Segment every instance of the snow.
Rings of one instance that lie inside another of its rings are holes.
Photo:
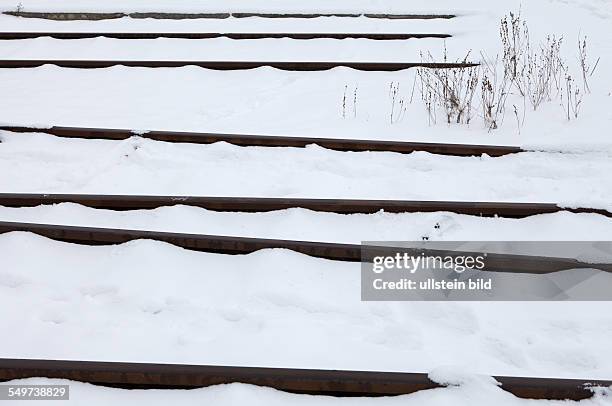
[[[16,31],[35,32],[39,31],[82,32],[99,32],[103,31],[118,32],[266,32],[338,32],[342,33],[351,32],[374,32],[405,33],[450,32],[459,34],[464,31],[461,26],[462,19],[406,20],[386,20],[366,18],[346,18],[324,17],[309,19],[293,18],[271,19],[263,18],[219,19],[190,19],[186,20],[140,19],[124,18],[108,20],[90,21],[77,20],[73,21],[62,21],[18,18],[7,15],[0,15],[1,26],[3,32]]]
[[[43,38],[16,41],[1,41],[0,52],[7,59],[53,59],[60,60],[66,59],[103,60],[184,60],[188,61],[207,60],[239,60],[256,61],[260,60],[283,61],[351,61],[359,62],[380,61],[413,62],[420,60],[419,51],[423,49],[432,48],[441,44],[440,39],[420,39],[401,41],[391,41],[370,51],[367,55],[362,55],[358,52],[372,41],[365,39],[354,39],[340,40],[328,39],[296,40],[285,38],[278,39],[238,40],[224,38],[212,39],[204,41],[177,39],[148,39],[128,40],[101,38],[73,40],[69,41]]]
[[[469,126],[429,124],[417,90],[402,120],[390,123],[389,83],[400,82],[400,97],[410,101],[416,72],[360,72],[341,67],[322,72],[286,72],[268,68],[223,72],[191,67],[159,69],[117,67],[91,70],[65,69],[50,65],[29,69],[0,69],[0,124],[97,127],[514,145],[537,151],[498,157],[456,157],[417,153],[334,152],[313,145],[304,149],[239,147],[220,142],[212,145],[171,144],[133,137],[124,141],[64,139],[47,135],[0,132],[0,192],[127,194],[541,202],[612,210],[612,145],[611,4],[608,0],[486,1],[312,0],[308,2],[269,0],[232,1],[156,0],[21,0],[24,11],[143,11],[198,12],[232,11],[458,13],[457,19],[420,21],[357,18],[184,20],[174,21],[129,19],[63,22],[0,16],[1,31],[418,32],[453,33],[446,43],[452,57],[500,53],[497,26],[502,15],[521,8],[536,43],[552,32],[565,35],[564,55],[576,75],[577,38],[587,34],[592,61],[602,56],[578,120],[567,121],[559,102],[547,102],[536,113],[514,96],[509,99],[526,117],[520,132],[510,109],[501,128],[488,133],[478,116]],[[57,242],[27,233],[0,234],[0,319],[3,333],[0,357],[64,359],[426,372],[435,380],[463,384],[394,398],[342,399],[287,394],[269,389],[237,384],[190,391],[126,391],[70,382],[73,404],[202,404],[391,404],[559,405],[563,402],[517,400],[485,376],[504,375],[611,379],[610,343],[612,320],[607,303],[492,302],[360,302],[359,265],[322,260],[283,250],[265,250],[248,255],[230,256],[187,251],[164,243],[142,240],[114,246],[92,247]],[[72,203],[30,208],[0,208],[0,220],[355,243],[364,240],[522,240],[610,240],[612,219],[597,215],[562,212],[519,219],[483,218],[446,213],[343,215],[294,209],[265,213],[221,213],[183,206],[124,212],[90,209]],[[444,41],[430,39],[386,42],[365,40],[116,40],[101,38],[69,41],[43,38],[0,42],[0,59],[40,58],[414,61],[424,49],[440,57]],[[609,405],[611,397],[602,393],[580,405]],[[1,0],[0,10],[15,10],[17,1]],[[344,89],[349,96],[345,119],[341,116]],[[29,383],[66,382],[35,379]]]
[[[265,388],[241,384],[220,385],[210,388],[186,391],[182,390],[169,391],[157,390],[127,390],[102,388],[87,384],[52,379],[27,379],[14,382],[25,384],[70,384],[70,405],[83,405],[134,404],[161,405],[172,403],[184,405],[219,404],[242,404],[274,406],[290,404],[300,406],[308,406],[313,404],[327,406],[343,406],[347,405],[366,406],[380,406],[419,405],[426,404],[434,406],[459,405],[479,406],[489,405],[493,402],[500,406],[512,406],[529,404],[535,406],[553,406],[568,405],[567,401],[527,401],[516,398],[500,389],[495,384],[483,379],[475,379],[468,384],[457,387],[451,387],[418,392],[414,394],[395,397],[369,398],[339,398],[290,394]],[[609,395],[604,391],[599,391],[595,398],[573,403],[579,406],[590,406],[609,405]],[[51,405],[62,404],[62,401],[46,401]],[[45,401],[37,401],[37,404],[45,405]]]
[[[324,198],[375,198],[384,199],[551,202],[571,207],[577,206],[612,209],[609,193],[612,188],[612,162],[609,152],[573,153],[552,153],[534,152],[515,154],[497,158],[440,156],[422,152],[407,154],[372,152],[342,152],[327,150],[317,146],[278,149],[261,147],[240,147],[224,143],[206,145],[174,144],[133,137],[125,141],[64,139],[43,134],[23,134],[2,132],[0,147],[0,172],[13,174],[1,180],[4,191],[39,193],[61,193],[239,196]]]
[[[307,6],[302,2],[295,0],[286,1],[282,0],[234,0],[221,2],[217,0],[175,0],[170,3],[164,0],[131,0],[128,4],[118,0],[107,0],[102,3],[96,0],[55,0],[51,2],[47,0],[27,0],[22,2],[22,11],[49,11],[114,12],[158,11],[179,12],[224,12],[231,11],[235,12],[248,11],[275,12],[378,12],[412,13],[447,12],[458,10],[473,10],[474,5],[480,5],[487,4],[484,0],[472,1],[471,8],[466,4],[458,6],[452,0],[438,0],[434,3],[422,0],[414,1],[408,4],[398,0],[385,1],[359,0],[355,1],[343,0],[337,1],[332,5],[324,0],[312,0],[308,2]],[[1,9],[10,11],[15,9],[17,4],[4,0]],[[510,6],[513,2],[518,8],[519,1],[513,1]]]
[[[518,97],[510,97],[503,127],[488,134],[478,113],[470,126],[429,125],[418,91],[413,93],[415,69],[395,73],[359,72],[344,68],[321,72],[284,72],[269,68],[230,72],[221,72],[192,67],[173,69],[152,69],[116,67],[91,71],[46,66],[37,68],[0,70],[0,94],[10,94],[11,98],[0,98],[0,122],[25,125],[31,124],[144,129],[233,132],[291,135],[509,144],[548,149],[566,149],[611,150],[611,139],[605,130],[612,124],[612,76],[608,75],[612,50],[609,2],[553,1],[505,2],[497,8],[484,0],[420,2],[385,1],[335,2],[332,7],[326,2],[245,2],[150,2],[47,2],[22,1],[24,9],[121,11],[158,9],[216,11],[221,9],[252,10],[322,11],[363,10],[405,12],[458,12],[460,17],[449,20],[385,20],[361,18],[273,19],[255,18],[216,20],[212,19],[176,21],[130,19],[63,22],[0,16],[1,30],[120,31],[128,31],[331,32],[440,32],[454,34],[451,39],[419,39],[403,41],[376,41],[357,39],[290,40],[286,39],[234,40],[223,38],[208,40],[157,39],[136,41],[100,38],[67,41],[45,38],[17,41],[0,41],[0,57],[6,59],[66,58],[137,59],[328,60],[418,61],[420,51],[430,51],[440,60],[445,41],[452,59],[462,57],[471,50],[473,60],[481,60],[480,51],[492,58],[501,52],[498,36],[499,19],[507,12],[520,9],[530,25],[532,41],[537,44],[551,33],[564,34],[563,55],[571,66],[573,75],[578,76],[577,43],[580,36],[588,36],[591,65],[600,55],[601,61],[591,81],[593,92],[584,98],[579,119],[568,123],[563,110],[557,101],[547,102],[536,113]],[[392,81],[400,84],[400,99],[411,100],[403,119],[390,123],[389,85]],[[345,86],[348,94],[347,118],[342,118],[342,102]],[[519,131],[513,111],[513,104],[525,120]],[[356,110],[351,102],[356,88],[357,94]]]
[[[546,104],[537,112],[527,111],[524,125],[518,135],[515,119],[509,111],[502,129],[488,134],[479,120],[468,126],[429,125],[417,91],[402,120],[390,125],[389,83],[400,82],[400,97],[410,100],[414,78],[413,70],[391,73],[363,73],[340,67],[322,72],[285,72],[266,67],[243,71],[213,71],[195,67],[171,68],[133,68],[119,67],[91,70],[81,70],[44,66],[30,69],[0,69],[0,93],[12,96],[0,98],[0,123],[18,125],[65,126],[215,132],[345,138],[384,139],[411,141],[522,145],[527,148],[573,150],[612,151],[611,137],[600,129],[608,128],[612,119],[610,90],[598,86],[594,93],[587,96],[582,114],[577,121],[567,122],[561,107],[554,103]],[[342,118],[342,101],[346,85],[348,96],[347,118]],[[358,92],[355,119],[352,100],[355,87]]]
[[[178,205],[150,210],[118,211],[94,209],[70,203],[62,203],[54,205],[25,208],[12,208],[0,207],[0,221],[74,225],[79,226],[133,229],[279,239],[320,241],[359,244],[363,241],[419,241],[426,237],[433,241],[524,241],[527,234],[531,241],[563,241],[566,230],[571,230],[573,239],[577,241],[606,241],[612,233],[612,219],[595,214],[576,214],[565,212],[533,216],[522,219],[494,218],[483,218],[446,212],[400,214],[379,212],[371,215],[361,214],[346,215],[331,213],[320,213],[298,208],[264,213],[246,213],[216,212],[198,208]]]
[[[13,333],[4,336],[0,357],[69,359],[366,370],[426,372],[449,364],[467,373],[558,377],[607,378],[612,374],[612,366],[607,356],[612,320],[602,303],[536,302],[452,303],[430,302],[360,302],[360,265],[317,259],[283,250],[266,250],[247,255],[229,256],[188,251],[163,243],[143,240],[115,246],[91,247],[57,242],[27,233],[0,234],[0,249],[3,254],[3,268],[0,274],[0,313],[4,329]]]

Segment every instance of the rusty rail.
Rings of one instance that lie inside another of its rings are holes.
[[[361,396],[375,397],[408,394],[423,390],[445,387],[431,380],[426,373],[413,373],[327,370],[194,365],[172,364],[154,364],[114,362],[14,359],[0,359],[0,381],[40,377],[72,380],[106,386],[130,389],[190,389],[222,384],[241,383],[269,387],[292,393],[348,397]],[[594,387],[612,387],[612,381],[579,379],[535,378],[498,376],[494,377],[501,385],[501,389],[521,398],[566,400],[580,400],[592,397]]]
[[[450,201],[365,200],[361,199],[327,199],[281,198],[189,196],[160,196],[47,194],[0,193],[0,206],[9,207],[31,207],[69,202],[97,209],[122,210],[137,210],[152,209],[166,206],[183,205],[224,212],[264,212],[294,208],[301,208],[321,212],[330,212],[343,214],[374,213],[381,211],[392,213],[436,212],[444,211],[462,214],[489,217],[523,218],[528,216],[566,211],[574,213],[593,213],[612,218],[612,213],[602,209],[584,208],[566,208],[550,203],[472,202]]]
[[[13,222],[0,222],[0,234],[18,231],[34,233],[54,240],[85,245],[109,245],[120,244],[135,240],[146,239],[161,241],[190,250],[230,255],[247,254],[264,249],[286,249],[310,256],[337,261],[352,262],[371,261],[374,256],[393,256],[398,252],[416,256],[423,254],[430,256],[476,256],[482,253],[414,248],[403,248],[379,246],[368,247],[368,257],[362,256],[361,245],[353,244],[240,237],[138,230],[116,229]],[[596,269],[607,272],[612,272],[612,264],[603,263],[589,264],[570,258],[561,258],[525,255],[488,253],[485,270],[491,272],[542,274],[581,268]]]
[[[251,12],[232,12],[184,13],[152,12],[136,12],[132,13],[116,12],[101,13],[95,12],[37,12],[15,11],[4,11],[3,14],[19,17],[28,18],[36,18],[62,21],[83,20],[102,20],[122,18],[126,17],[138,19],[148,18],[159,19],[172,19],[176,20],[187,19],[226,19],[231,17],[236,18],[248,18],[252,17],[267,18],[295,18],[308,19],[324,17],[357,18],[361,17],[378,19],[407,20],[450,19],[457,16],[453,14],[399,14],[377,13],[273,13]]]
[[[15,132],[34,132],[50,134],[59,137],[97,139],[122,140],[135,136],[161,141],[183,143],[208,144],[218,142],[226,142],[241,146],[283,147],[304,147],[315,144],[328,149],[340,151],[369,151],[407,153],[418,151],[423,151],[435,154],[461,156],[479,156],[483,154],[495,157],[526,151],[519,147],[509,146],[455,144],[372,140],[329,138],[295,137],[260,135],[205,133],[165,131],[151,131],[137,134],[127,129],[116,129],[61,127],[41,128],[9,126],[0,126],[0,130]]]
[[[301,61],[278,62],[272,61],[227,61],[151,60],[33,60],[0,60],[0,68],[31,68],[46,65],[53,65],[65,68],[94,69],[99,68],[106,68],[116,66],[158,68],[169,68],[193,66],[214,70],[244,70],[262,67],[270,67],[281,70],[290,71],[323,71],[338,67],[344,67],[360,71],[398,71],[418,67],[441,69],[466,68],[478,66],[478,63],[406,62],[349,62],[335,61],[331,62]]]
[[[0,32],[0,40],[15,40],[30,39],[44,37],[48,37],[56,39],[82,39],[102,37],[116,39],[149,39],[164,38],[187,39],[203,39],[228,38],[237,40],[252,39],[285,38],[302,40],[319,39],[359,39],[382,40],[401,40],[431,38],[447,38],[452,36],[450,34],[434,33],[321,33],[240,33],[202,32],[92,32]]]

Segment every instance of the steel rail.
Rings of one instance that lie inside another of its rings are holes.
[[[239,383],[269,387],[292,393],[346,397],[365,396],[369,397],[390,396],[414,393],[419,391],[440,388],[445,386],[431,380],[426,373],[415,373],[352,371],[224,366],[111,362],[18,359],[0,359],[0,381],[39,377],[71,380],[106,386],[130,389],[190,389],[222,384]],[[521,398],[564,400],[582,400],[593,396],[593,388],[600,387],[607,388],[612,385],[612,381],[603,380],[517,377],[497,376],[495,378],[501,385],[501,389]]]
[[[96,139],[123,140],[135,136],[161,141],[183,143],[209,144],[217,142],[226,142],[241,146],[281,147],[304,147],[315,144],[328,149],[340,151],[369,151],[407,153],[418,151],[424,151],[434,154],[460,156],[479,156],[484,154],[495,157],[526,151],[519,147],[511,146],[457,144],[372,140],[329,138],[296,137],[261,135],[228,134],[164,131],[152,131],[141,133],[137,133],[127,129],[117,129],[62,127],[41,128],[10,126],[0,126],[0,130],[15,132],[27,133],[34,132],[50,134],[58,137]]]
[[[284,62],[272,61],[220,61],[178,60],[34,60],[5,60],[0,60],[0,68],[30,68],[51,65],[66,68],[91,69],[106,68],[116,66],[156,68],[169,68],[193,66],[214,70],[243,70],[267,67],[288,71],[323,71],[339,67],[344,67],[360,71],[398,71],[418,67],[441,69],[466,68],[478,66],[478,63],[415,62],[354,62],[332,61],[327,62],[309,61],[288,61]]]
[[[449,201],[370,200],[358,199],[327,199],[236,197],[204,196],[163,196],[119,195],[48,194],[0,193],[0,206],[9,207],[31,207],[64,203],[74,203],[93,208],[123,211],[128,210],[143,210],[176,205],[192,206],[214,211],[229,212],[264,212],[294,208],[301,208],[321,212],[330,212],[342,214],[369,214],[381,211],[393,213],[437,212],[442,211],[486,217],[524,218],[528,216],[566,211],[574,213],[589,213],[612,217],[612,213],[602,209],[584,208],[565,208],[552,203],[477,202]]]
[[[151,39],[164,38],[187,39],[203,39],[226,38],[238,40],[275,38],[285,38],[301,40],[320,39],[359,39],[382,40],[401,40],[431,38],[447,38],[452,36],[450,34],[436,33],[322,33],[234,33],[212,32],[94,32],[0,32],[0,40],[16,40],[31,39],[43,37],[48,37],[56,39],[84,39],[102,37],[116,39]]]
[[[371,262],[375,256],[393,256],[397,253],[406,253],[414,257],[423,254],[430,256],[477,256],[483,253],[446,250],[414,248],[402,248],[379,246],[368,246],[367,255],[361,252],[363,245],[336,243],[256,238],[137,230],[101,228],[13,222],[0,222],[0,234],[11,232],[31,232],[54,240],[85,245],[113,245],[141,239],[147,239],[165,242],[183,248],[196,251],[234,255],[251,253],[264,249],[286,249],[310,256],[337,261],[352,262]],[[612,264],[603,263],[589,264],[570,258],[561,258],[525,255],[488,253],[485,270],[491,272],[544,274],[580,268],[587,269],[596,269],[607,272],[612,272]]]
[[[281,13],[242,12],[177,13],[159,12],[136,12],[132,13],[116,12],[101,13],[95,12],[37,12],[15,11],[4,11],[3,14],[19,17],[28,18],[36,18],[65,21],[78,20],[102,20],[123,18],[126,17],[138,19],[148,18],[159,19],[172,19],[176,20],[187,19],[226,19],[231,17],[236,18],[248,18],[252,17],[267,18],[294,18],[309,19],[323,17],[358,18],[360,17],[377,19],[408,20],[450,19],[457,16],[453,14],[399,14],[377,13]]]

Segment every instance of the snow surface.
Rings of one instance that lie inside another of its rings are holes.
[[[610,194],[612,187],[612,163],[610,152],[572,153],[552,153],[534,152],[515,154],[497,158],[440,156],[422,152],[407,154],[375,152],[337,152],[314,146],[304,148],[290,148],[240,147],[225,143],[207,145],[175,144],[133,137],[124,141],[65,139],[43,134],[24,134],[0,132],[0,172],[12,175],[1,180],[5,192],[182,195],[335,198],[364,198],[430,200],[556,202],[569,207],[579,206],[612,209]]]
[[[229,256],[188,251],[164,243],[141,240],[115,246],[92,247],[56,242],[24,232],[0,235],[0,245],[4,265],[0,273],[0,318],[10,335],[3,336],[0,357],[42,358],[342,369],[428,372],[441,366],[453,366],[467,373],[561,377],[606,378],[612,375],[612,365],[608,358],[612,319],[602,303],[574,302],[496,302],[492,303],[390,302],[360,302],[360,265],[312,258],[286,250],[266,250],[247,255]]]
[[[71,203],[26,208],[14,208],[0,207],[0,221],[74,225],[81,226],[133,229],[280,239],[320,241],[359,244],[363,241],[420,241],[424,236],[433,241],[560,241],[567,240],[567,230],[571,230],[572,239],[578,241],[606,241],[612,233],[612,218],[594,214],[576,214],[565,212],[533,216],[522,219],[494,218],[483,218],[446,212],[422,213],[396,213],[354,214],[349,215],[316,212],[299,208],[262,213],[246,213],[216,212],[194,207],[180,205],[149,210],[118,211],[94,209]]]
[[[0,192],[292,197],[529,201],[612,209],[612,74],[612,6],[608,0],[453,1],[345,0],[278,1],[110,0],[21,0],[24,11],[145,11],[196,12],[232,11],[460,13],[454,20],[395,21],[360,18],[187,20],[174,21],[122,19],[92,22],[63,22],[0,16],[0,30],[5,31],[438,32],[454,34],[446,43],[452,57],[499,53],[498,26],[501,15],[521,8],[536,43],[552,32],[565,35],[564,53],[575,74],[578,35],[588,35],[591,59],[602,56],[578,120],[567,122],[557,102],[546,103],[536,113],[511,96],[526,121],[519,131],[510,109],[501,129],[488,133],[478,118],[469,126],[429,125],[417,91],[402,120],[390,124],[389,84],[400,82],[400,98],[411,99],[415,72],[357,72],[343,67],[323,72],[284,72],[269,68],[224,72],[196,68],[156,69],[116,67],[92,70],[63,69],[51,65],[32,69],[0,69],[0,120],[1,124],[202,131],[516,145],[545,150],[502,157],[451,157],[420,153],[340,153],[313,146],[303,149],[242,148],[222,143],[211,145],[168,144],[134,137],[124,141],[62,139],[47,135],[0,132]],[[3,333],[0,357],[73,359],[429,372],[448,365],[466,374],[538,376],[611,379],[610,343],[612,319],[607,303],[444,303],[360,302],[359,265],[316,259],[284,250],[267,250],[240,257],[191,252],[163,243],[143,240],[105,248],[59,243],[24,232],[0,235],[0,319]],[[296,209],[265,213],[220,213],[182,206],[119,213],[64,204],[36,208],[0,209],[0,221],[24,221],[345,242],[376,239],[489,240],[610,240],[612,220],[602,216],[564,212],[521,219],[480,218],[447,213],[340,215]],[[97,58],[279,60],[415,60],[421,48],[441,56],[443,40],[376,41],[362,40],[128,40],[94,39],[67,41],[44,39],[0,42],[0,58]],[[295,395],[244,385],[229,385],[193,391],[123,391],[70,382],[73,404],[259,403],[489,405],[562,404],[558,402],[517,400],[486,379],[467,379],[465,385],[394,398],[340,399]],[[610,404],[612,397],[601,395],[580,405]],[[15,10],[17,1],[0,0],[0,10]],[[349,96],[345,119],[341,116],[344,88]],[[357,88],[356,108],[351,102]]]
[[[461,22],[473,17],[465,16],[460,19],[408,20],[390,20],[366,18],[346,18],[324,17],[308,19],[298,18],[284,18],[280,19],[258,18],[202,19],[175,20],[159,19],[140,19],[124,18],[108,20],[90,21],[81,20],[69,21],[62,21],[20,18],[7,15],[0,15],[1,28],[3,32],[15,31],[36,32],[45,31],[78,32],[234,32],[324,32],[328,33],[365,32],[414,33],[445,32],[459,34],[465,31]]]
[[[37,401],[37,404],[63,405],[61,404],[96,406],[105,406],[109,404],[136,404],[159,405],[173,404],[190,405],[213,404],[283,406],[287,405],[308,406],[313,404],[327,406],[370,406],[428,405],[437,406],[457,405],[482,406],[489,405],[493,402],[500,406],[532,405],[537,406],[556,406],[567,405],[568,401],[552,401],[540,400],[525,401],[505,392],[497,387],[490,379],[476,377],[466,381],[464,385],[418,392],[414,394],[395,397],[369,398],[339,398],[290,394],[272,389],[240,384],[221,385],[210,388],[186,391],[182,390],[167,391],[159,390],[127,390],[103,388],[92,385],[61,380],[41,379],[29,379],[14,381],[23,384],[70,384],[70,401]],[[609,405],[610,391],[599,390],[594,398],[572,403],[578,406],[588,406]]]
[[[115,12],[157,11],[180,12],[231,12],[250,11],[273,12],[364,12],[431,13],[438,12],[446,14],[453,11],[472,10],[477,6],[481,12],[487,8],[481,6],[488,4],[485,0],[473,0],[459,5],[451,0],[436,0],[435,2],[423,0],[412,1],[408,4],[400,0],[377,1],[369,0],[342,0],[336,1],[332,4],[325,0],[310,0],[307,5],[297,0],[232,0],[228,1],[210,0],[174,0],[170,3],[166,0],[132,0],[128,3],[118,0],[107,0],[103,2],[96,0],[21,0],[22,11],[50,11]],[[17,4],[10,0],[3,0],[0,9],[10,11],[15,9]],[[601,8],[606,9],[605,4],[601,7],[593,6],[591,1],[585,3],[595,9]],[[519,5],[518,1],[508,2],[508,6]],[[586,0],[578,0],[578,4],[584,4]]]
[[[16,124],[62,125],[117,128],[213,131],[341,137],[535,145],[559,148],[611,149],[609,129],[612,122],[612,77],[609,73],[612,53],[611,6],[607,1],[510,1],[494,6],[485,0],[409,2],[392,1],[326,2],[243,2],[151,2],[43,1],[22,1],[24,10],[175,10],[217,11],[222,9],[277,10],[458,12],[461,16],[450,20],[384,20],[361,18],[273,19],[251,18],[246,19],[169,21],[124,19],[92,22],[63,22],[0,16],[0,29],[34,31],[48,30],[121,31],[129,27],[130,31],[261,31],[332,32],[342,31],[407,32],[445,32],[453,34],[454,38],[399,41],[343,40],[291,40],[287,39],[237,40],[226,39],[198,40],[156,39],[133,41],[100,38],[68,41],[45,38],[17,41],[0,41],[0,57],[8,59],[49,57],[75,59],[80,58],[282,60],[334,60],[419,61],[419,51],[431,51],[439,60],[445,41],[451,58],[462,57],[471,50],[473,60],[481,60],[480,51],[492,58],[501,52],[498,37],[499,18],[506,13],[520,9],[530,25],[531,39],[536,44],[550,34],[561,34],[565,36],[564,55],[577,76],[577,41],[582,34],[588,36],[591,65],[601,56],[597,71],[591,79],[592,94],[584,98],[579,119],[568,123],[558,102],[545,103],[536,113],[518,97],[510,97],[504,126],[488,134],[478,116],[470,126],[429,125],[417,91],[403,118],[390,124],[389,83],[400,82],[400,98],[412,99],[415,69],[392,73],[358,72],[343,67],[321,72],[284,72],[269,68],[232,72],[219,72],[199,68],[157,69],[115,67],[91,71],[59,68],[51,66],[28,69],[0,69],[0,94],[10,94],[11,98],[0,98],[0,122]],[[342,118],[342,100],[346,86],[349,100],[346,118]],[[512,105],[517,107],[524,124],[519,133]],[[351,102],[355,88],[357,92],[356,110]],[[5,9],[15,8],[7,0]]]

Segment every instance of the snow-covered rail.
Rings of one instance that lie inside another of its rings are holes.
[[[407,394],[446,386],[433,381],[426,373],[413,373],[272,368],[170,364],[155,364],[112,362],[13,359],[0,359],[0,381],[36,377],[66,379],[108,386],[131,389],[190,389],[230,383],[242,383],[269,387],[288,392],[347,397],[352,396],[363,396],[374,397]],[[518,397],[535,399],[578,400],[590,398],[596,388],[612,386],[612,381],[574,379],[534,378],[501,376],[493,378],[500,383],[502,389]]]
[[[361,71],[398,71],[418,67],[444,69],[477,67],[478,63],[422,62],[351,62],[335,61],[331,62],[309,61],[292,61],[288,62],[268,61],[222,61],[182,60],[51,60],[11,60],[5,59],[0,61],[0,68],[26,68],[39,67],[45,65],[54,65],[59,67],[84,69],[97,68],[106,68],[116,66],[160,68],[169,68],[189,66],[197,66],[203,68],[215,70],[241,70],[265,67],[270,67],[281,70],[292,71],[321,71],[339,67],[345,67]]]
[[[327,149],[339,151],[371,151],[405,153],[411,153],[417,151],[425,151],[433,154],[461,156],[479,156],[484,154],[494,157],[517,153],[526,151],[518,147],[510,146],[413,142],[353,139],[258,135],[205,133],[166,131],[158,131],[136,132],[126,129],[82,128],[76,127],[57,127],[45,128],[6,126],[0,126],[0,130],[27,133],[44,133],[53,135],[58,137],[94,139],[123,140],[135,136],[166,142],[204,144],[209,144],[217,142],[225,142],[240,146],[291,147],[303,148],[309,145],[315,144]]]
[[[149,39],[164,38],[187,39],[203,39],[228,38],[237,40],[250,39],[285,38],[302,40],[315,39],[359,39],[382,40],[402,40],[426,38],[450,38],[451,34],[439,33],[322,33],[280,33],[276,32],[266,33],[240,33],[218,32],[0,32],[0,40],[16,40],[46,37],[57,39],[82,39],[102,37],[116,39]]]
[[[97,209],[122,210],[141,210],[178,205],[192,206],[215,211],[244,212],[264,212],[296,208],[302,208],[315,211],[346,214],[386,212],[392,213],[436,212],[441,211],[487,217],[499,216],[509,218],[522,218],[534,215],[566,211],[574,213],[595,213],[612,218],[612,213],[602,209],[584,208],[566,208],[550,203],[481,202],[449,201],[366,200],[348,199],[263,198],[247,197],[165,196],[105,195],[51,194],[32,194],[0,193],[0,206],[9,207],[31,207],[70,202]]]
[[[285,249],[314,257],[337,261],[352,262],[371,262],[374,256],[393,256],[398,252],[406,252],[413,256],[423,253],[427,255],[475,255],[479,253],[377,246],[369,246],[367,254],[362,253],[363,245],[325,242],[287,240],[196,234],[175,233],[154,231],[84,227],[49,224],[6,222],[0,222],[0,234],[11,232],[31,232],[54,240],[85,245],[109,245],[120,244],[135,240],[146,239],[165,242],[189,250],[231,255],[248,254],[264,249]],[[578,268],[597,269],[607,272],[612,272],[612,264],[602,263],[585,263],[575,259],[526,255],[487,253],[487,272],[496,272],[532,274],[545,274]]]
[[[127,17],[137,19],[149,18],[178,20],[189,19],[226,19],[231,17],[236,18],[248,18],[252,17],[267,18],[294,18],[307,19],[325,17],[356,18],[392,19],[393,20],[412,20],[447,19],[454,18],[455,14],[400,14],[378,13],[278,13],[252,12],[220,12],[196,13],[141,12],[128,13],[118,12],[101,13],[93,12],[36,12],[14,11],[5,11],[3,14],[26,18],[34,18],[65,21],[76,20],[102,20],[122,18]]]

